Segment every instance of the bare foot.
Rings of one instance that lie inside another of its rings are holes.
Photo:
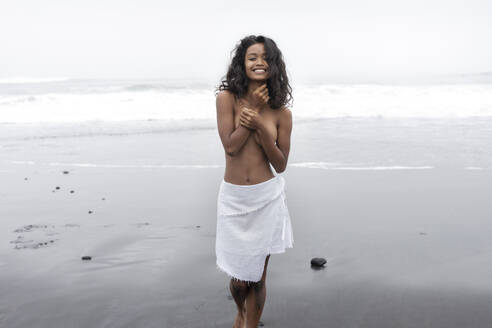
[[[245,326],[245,318],[243,314],[239,312],[238,313],[235,319],[234,323],[233,328],[244,328]]]

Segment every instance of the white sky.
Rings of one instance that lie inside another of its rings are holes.
[[[492,0],[412,0],[404,1],[392,0],[282,1],[182,0],[178,1],[136,0],[0,0],[0,78],[23,77],[118,78],[190,78],[215,82],[224,74],[230,58],[230,52],[243,36],[251,34],[262,34],[273,38],[284,54],[289,74],[298,81],[364,80],[492,71]]]

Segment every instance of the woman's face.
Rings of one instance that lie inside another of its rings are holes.
[[[245,57],[245,69],[247,77],[251,80],[262,81],[267,79],[269,73],[269,69],[268,64],[266,60],[266,55],[263,43],[257,43],[248,47]]]

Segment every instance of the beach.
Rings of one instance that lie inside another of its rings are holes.
[[[122,123],[23,123],[2,125],[0,165],[0,327],[231,327],[236,309],[228,288],[228,277],[215,267],[216,196],[224,170],[224,153],[214,126],[171,130],[159,120]],[[489,118],[433,120],[369,118],[335,118],[300,122],[294,128],[289,166],[285,172],[287,201],[294,231],[294,248],[270,259],[267,276],[267,298],[261,321],[268,327],[490,327],[492,320],[491,202],[492,158],[488,145],[492,126]],[[327,258],[324,269],[314,270],[309,266],[312,257]],[[91,260],[81,260],[82,256],[91,256]]]

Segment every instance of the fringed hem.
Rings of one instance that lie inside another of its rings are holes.
[[[235,281],[242,282],[246,283],[248,286],[254,283],[256,283],[259,281],[251,281],[238,279],[238,278],[234,276],[230,273],[221,267],[216,263],[216,268],[220,271],[224,273],[230,278]]]

